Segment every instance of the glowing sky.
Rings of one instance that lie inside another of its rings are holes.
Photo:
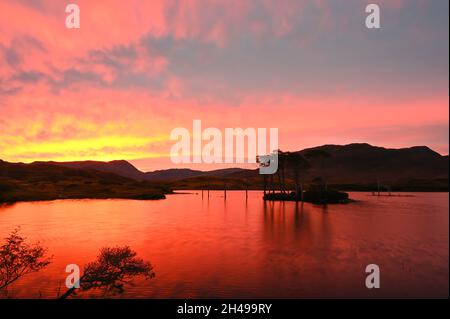
[[[434,0],[375,1],[381,6],[381,30],[365,29],[365,1],[354,0],[232,1],[141,1],[135,0],[75,1],[81,8],[81,30],[66,29],[65,0],[1,0],[0,7],[0,158],[4,160],[30,162],[37,160],[130,160],[143,170],[171,167],[167,157],[173,142],[169,141],[170,131],[177,126],[191,128],[193,119],[201,119],[204,126],[219,127],[279,127],[279,146],[285,150],[297,150],[310,146],[364,142],[387,147],[426,145],[443,154],[449,154],[448,71],[448,1]]]

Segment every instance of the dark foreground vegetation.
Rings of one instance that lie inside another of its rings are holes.
[[[139,278],[146,280],[154,278],[155,274],[152,266],[149,262],[137,257],[137,253],[127,246],[121,247],[106,247],[102,248],[96,260],[84,265],[82,273],[77,281],[72,282],[70,287],[63,293],[58,293],[57,298],[64,299],[77,296],[87,291],[97,290],[101,292],[103,296],[109,296],[124,293],[126,284],[131,284],[134,279]],[[39,242],[31,244],[20,233],[20,228],[16,228],[13,232],[0,243],[0,298],[4,297],[10,298],[8,288],[21,278],[40,271],[46,268],[52,261],[53,256],[48,256],[47,248],[42,246]]]
[[[22,201],[31,201],[65,199],[103,199],[110,198],[133,199],[151,200],[156,199],[164,199],[166,194],[172,191],[164,184],[146,181],[138,181],[111,173],[102,172],[93,170],[85,170],[68,168],[47,164],[33,164],[9,163],[0,161],[0,203],[4,203]]]

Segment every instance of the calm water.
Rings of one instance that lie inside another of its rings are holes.
[[[68,200],[17,204],[10,206],[0,206],[0,237],[4,238],[18,224],[29,240],[42,242],[54,257],[52,264],[40,272],[28,275],[12,286],[10,293],[13,297],[54,298],[60,285],[64,286],[65,266],[70,263],[81,265],[93,260],[102,246],[128,245],[153,264],[157,276],[153,280],[136,282],[135,286],[127,288],[122,298],[163,298],[170,297],[187,298],[226,297],[242,298],[363,297],[448,297],[449,263],[449,193],[415,193],[410,197],[373,197],[366,193],[352,193],[351,197],[359,202],[346,205],[315,206],[310,204],[280,203],[263,203],[260,192],[250,192],[247,202],[243,191],[229,192],[225,202],[222,192],[211,192],[209,200],[200,193],[169,195],[165,201],[104,200]],[[381,289],[369,291],[365,286],[365,265],[377,263],[381,270]]]

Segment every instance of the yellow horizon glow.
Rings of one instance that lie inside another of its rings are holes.
[[[150,152],[146,149],[153,143],[159,143],[168,140],[168,136],[164,135],[149,137],[118,135],[107,135],[109,136],[92,137],[80,139],[72,139],[61,141],[27,142],[18,137],[12,144],[4,145],[0,145],[0,149],[1,159],[11,162],[18,162],[29,163],[37,161],[83,161],[87,160],[98,161],[127,160],[132,160],[140,158],[155,158],[169,156],[165,153]]]

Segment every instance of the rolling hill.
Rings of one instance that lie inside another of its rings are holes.
[[[299,152],[308,158],[312,165],[311,169],[307,172],[307,177],[312,178],[316,176],[323,176],[331,183],[338,183],[342,184],[349,183],[358,184],[379,181],[385,183],[396,183],[400,181],[404,181],[422,179],[430,180],[437,179],[448,179],[449,171],[448,160],[448,156],[443,156],[436,152],[425,146],[417,146],[408,148],[396,149],[391,149],[372,146],[368,144],[350,144],[345,146],[335,145],[327,145],[303,150]]]
[[[0,160],[0,203],[8,202],[65,199],[100,198],[148,199],[163,199],[167,193],[171,192],[167,185],[145,181],[138,181],[112,173],[95,170],[85,169],[77,169],[56,165],[53,163],[35,163],[31,164],[15,163],[10,163]]]
[[[170,191],[166,187],[174,189],[198,189],[203,188],[220,189],[226,186],[229,189],[261,189],[262,179],[257,170],[252,170],[237,168],[203,171],[182,168],[142,172],[125,160],[108,162],[89,161],[73,162],[35,162],[30,164],[12,163],[0,161],[0,194],[6,190],[16,187],[19,193],[30,192],[42,193],[40,189],[32,186],[41,185],[42,189],[52,190],[50,196],[68,197],[81,196],[88,197],[89,193],[104,197],[111,196],[134,197],[145,196],[146,189],[151,193],[162,193]],[[328,184],[340,189],[353,190],[372,190],[380,184],[393,190],[401,190],[448,191],[449,161],[448,156],[443,156],[424,146],[396,149],[378,147],[363,143],[344,145],[325,145],[294,152],[302,155],[309,162],[310,168],[301,171],[301,179],[305,184],[312,183],[320,177]],[[286,170],[287,180],[292,182],[292,172]],[[27,197],[34,197],[30,193]]]

